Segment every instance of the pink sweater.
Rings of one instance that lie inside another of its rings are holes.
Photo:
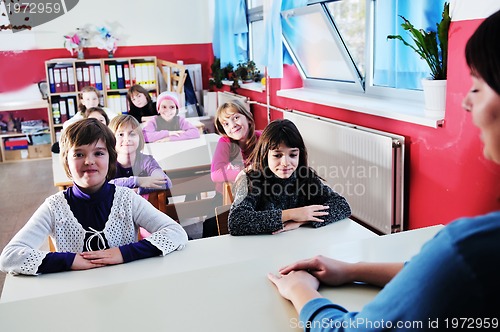
[[[178,136],[174,135],[171,137],[168,130],[161,130],[157,131],[157,125],[156,121],[157,117],[154,117],[146,123],[143,129],[144,138],[146,142],[154,142],[163,138],[170,137],[170,141],[175,141],[199,138],[200,136],[199,130],[192,124],[183,117],[179,117],[179,129],[185,132]]]
[[[216,189],[218,192],[222,192],[222,182],[233,182],[240,171],[244,169],[244,165],[252,151],[247,151],[247,153],[241,152],[234,160],[230,160],[231,145],[237,143],[232,143],[229,137],[223,136],[219,140],[212,159],[211,170],[211,179],[216,185]],[[259,138],[262,132],[260,131],[255,131],[255,135]]]

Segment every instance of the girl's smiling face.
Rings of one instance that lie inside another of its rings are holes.
[[[119,128],[115,131],[116,145],[116,150],[118,154],[131,154],[136,153],[139,146],[140,140],[139,134],[129,125],[124,125]]]
[[[299,158],[300,150],[297,148],[291,148],[284,145],[280,144],[277,149],[273,150],[269,150],[267,156],[269,169],[279,178],[283,179],[287,179],[294,173],[298,166],[299,162]]]
[[[99,190],[105,182],[109,166],[109,159],[110,157],[106,145],[102,140],[99,140],[91,144],[74,147],[69,149],[67,158],[68,166],[74,182],[85,193],[90,194]]]
[[[248,120],[244,115],[237,112],[232,108],[226,110],[223,115],[219,120],[221,123],[227,136],[236,141],[241,141],[243,142],[247,140],[249,129],[249,124]]]
[[[164,99],[160,104],[158,112],[163,119],[168,122],[172,120],[175,116],[177,113],[177,109],[175,104],[172,100],[166,99]]]

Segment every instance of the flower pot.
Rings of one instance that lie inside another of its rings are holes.
[[[446,88],[447,80],[438,80],[422,79],[422,85],[424,93],[425,108],[425,113],[429,115],[436,116],[444,118],[446,105]]]
[[[84,59],[84,55],[83,48],[81,48],[77,50],[77,59]]]
[[[113,58],[114,56],[114,55],[113,51],[108,51],[108,58]]]

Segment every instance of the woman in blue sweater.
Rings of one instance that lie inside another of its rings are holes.
[[[300,320],[307,331],[339,330],[346,331],[400,330],[397,324],[408,322],[422,322],[421,330],[440,330],[453,327],[454,322],[458,322],[460,326],[478,328],[499,326],[500,291],[500,210],[486,215],[473,218],[463,218],[449,224],[424,246],[419,254],[406,263],[346,263],[320,256],[294,263],[281,269],[279,275],[269,274],[269,278],[277,287],[281,295],[291,301],[300,315]],[[484,156],[500,165],[500,10],[488,18],[482,23],[467,43],[465,54],[472,78],[472,86],[463,102],[464,110],[471,112],[474,124],[480,129],[484,147]],[[335,286],[353,282],[364,282],[384,287],[375,299],[359,312],[352,312],[322,297],[317,291],[320,283]]]

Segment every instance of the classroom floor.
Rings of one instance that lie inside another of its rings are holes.
[[[19,229],[21,229],[35,211],[41,204],[45,198],[57,192],[57,188],[53,184],[51,161],[49,158],[44,160],[38,160],[0,164],[0,252]],[[0,295],[3,288],[5,277],[4,273],[0,271]]]
[[[52,165],[52,161],[49,159],[9,163],[0,163],[0,252],[15,234],[20,230],[29,219],[35,211],[43,202],[45,198],[57,192],[57,188],[53,186]],[[202,234],[202,223],[198,220],[186,220],[181,223],[190,237],[193,239],[200,238]],[[0,272],[0,296],[2,292],[5,279],[5,273]]]

